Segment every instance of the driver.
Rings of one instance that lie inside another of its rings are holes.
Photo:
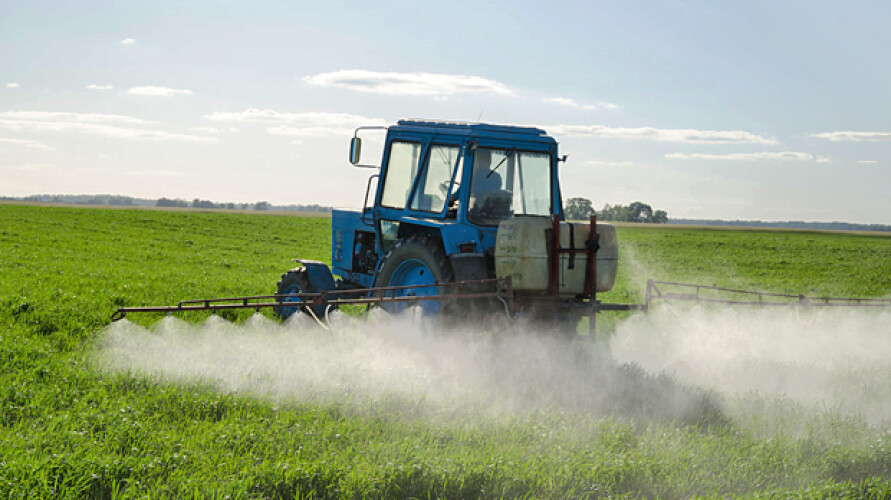
[[[474,153],[473,174],[471,179],[470,210],[481,216],[486,216],[483,212],[489,211],[485,205],[486,194],[502,190],[503,188],[503,181],[500,173],[492,170],[491,159],[491,154],[490,150],[479,148]]]
[[[471,182],[471,206],[474,206],[476,201],[480,199],[486,193],[495,190],[502,189],[502,178],[499,172],[491,170],[491,154],[489,150],[485,149],[477,149],[474,153],[474,161],[473,174]]]

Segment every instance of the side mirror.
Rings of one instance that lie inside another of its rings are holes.
[[[350,145],[350,154],[349,152],[350,163],[354,165],[358,165],[360,161],[361,155],[361,146],[362,142],[360,137],[352,137]]]

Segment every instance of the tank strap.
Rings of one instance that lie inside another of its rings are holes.
[[[569,258],[568,269],[574,269],[576,253],[574,233],[574,224],[569,223],[569,230],[570,239]]]

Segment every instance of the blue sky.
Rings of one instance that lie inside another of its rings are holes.
[[[3,0],[0,13],[0,196],[45,193],[109,193],[145,197],[197,197],[219,201],[321,204],[352,208],[361,204],[368,171],[350,167],[346,156],[352,128],[410,117],[542,126],[555,137],[569,160],[562,172],[564,197],[587,196],[598,206],[642,200],[677,217],[741,219],[844,221],[891,224],[891,65],[889,60],[891,4],[884,2],[467,2],[186,2],[56,2]]]

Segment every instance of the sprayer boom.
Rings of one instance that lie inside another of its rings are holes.
[[[718,287],[716,284],[706,285],[661,281],[648,280],[645,300],[648,307],[656,301],[691,301],[703,304],[719,304],[737,306],[779,307],[891,307],[891,299],[875,298],[820,297],[791,294],[753,291]]]

